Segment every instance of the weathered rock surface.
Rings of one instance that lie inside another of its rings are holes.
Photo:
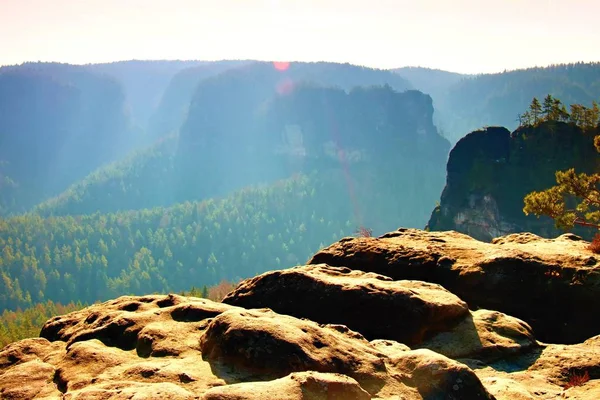
[[[318,399],[374,398],[389,399],[438,399],[440,390],[458,379],[470,384],[461,389],[473,399],[492,399],[471,368],[433,352],[411,351],[404,345],[391,341],[368,341],[360,334],[342,325],[321,325],[314,322],[277,314],[270,310],[247,310],[202,299],[159,295],[139,297],[124,297],[50,320],[42,329],[43,338],[25,340],[9,345],[0,351],[0,398],[13,399],[242,399],[269,393],[271,398]],[[429,363],[435,363],[435,375],[439,385],[434,391],[429,380],[414,377],[416,363],[425,370]]]
[[[479,242],[466,235],[455,232],[429,232],[413,229],[400,229],[377,238],[345,238],[315,254],[308,264],[325,264],[384,275],[396,280],[416,280],[437,283],[467,302],[472,309],[482,308],[499,311],[524,320],[532,327],[537,338],[545,342],[564,343],[577,343],[600,333],[600,324],[597,302],[600,297],[600,258],[587,249],[588,243],[574,235],[566,234],[554,239],[544,239],[532,234],[515,234],[495,239],[492,243]]]
[[[392,357],[389,364],[394,366],[398,371],[411,371],[410,377],[405,377],[405,382],[417,388],[421,396],[426,399],[463,399],[492,398],[489,394],[481,390],[481,384],[479,380],[466,365],[450,359],[429,350],[422,349],[406,352],[396,353],[396,357]]]
[[[522,321],[518,319],[499,312],[480,309],[466,317],[449,331],[439,333],[420,343],[416,347],[429,349],[453,359],[470,358],[488,361],[503,359],[532,350],[541,346],[534,337],[530,327]]]
[[[336,400],[366,400],[371,399],[371,395],[360,387],[355,380],[344,375],[327,373],[311,372],[303,372],[299,373],[293,373],[283,378],[265,382],[256,382],[235,384],[213,388],[206,392],[202,398],[204,400],[251,400],[255,399],[268,400],[294,400],[298,399],[315,400],[327,399]]]
[[[44,339],[37,338],[24,340],[6,347],[0,352],[0,399],[6,399],[25,400],[37,398],[59,398],[62,394],[54,382],[56,371],[55,365],[59,362],[64,351],[64,342],[50,343]]]
[[[388,374],[382,355],[365,339],[361,335],[346,328],[338,329],[334,326],[320,325],[314,322],[278,314],[268,309],[260,310],[234,310],[228,311],[212,319],[200,341],[203,357],[211,361],[230,366],[237,374],[246,374],[250,377],[283,377],[293,372],[308,371],[315,371],[345,374],[355,379],[372,393],[376,393],[378,388],[384,385]]]
[[[312,320],[321,323],[342,324],[362,334],[369,339],[389,339],[410,345],[420,343],[426,335],[448,330],[459,320],[468,315],[467,304],[439,285],[416,281],[395,281],[385,276],[323,265],[310,265],[283,270],[268,272],[243,282],[222,301],[225,303],[245,308],[262,308],[267,307],[279,313]]]
[[[486,364],[473,360],[461,360],[472,368],[490,391],[498,400],[521,399],[554,399],[559,398],[582,399],[591,399],[600,398],[600,335],[579,344],[573,345],[545,345],[540,348],[516,356]],[[584,376],[586,372],[590,380],[579,386],[565,388],[574,376]]]

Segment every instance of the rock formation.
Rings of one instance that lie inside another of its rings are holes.
[[[442,193],[439,206],[434,209],[428,224],[428,229],[437,231],[456,230],[480,240],[489,241],[493,238],[515,232],[531,232],[548,238],[560,235],[551,219],[525,215],[522,210],[524,205],[523,199],[528,193],[545,189],[555,184],[555,171],[575,168],[577,172],[594,172],[599,158],[592,141],[598,130],[585,132],[571,124],[551,121],[542,123],[536,127],[522,127],[511,133],[504,127],[490,127],[470,133],[456,143],[448,158],[446,185]],[[577,230],[577,234],[589,238],[594,233],[589,230]]]
[[[246,280],[222,302],[246,308],[260,308],[267,307],[277,312],[322,323],[330,323],[341,324],[359,332],[369,339],[391,339],[410,345],[421,342],[424,336],[446,330],[468,314],[467,304],[454,295],[438,285],[417,281],[395,281],[385,276],[342,268],[333,268],[324,264],[299,267],[281,271],[268,272],[252,279]],[[297,301],[301,297],[305,301]]]
[[[600,332],[600,324],[596,303],[600,297],[600,258],[587,249],[588,243],[575,235],[566,234],[554,239],[545,239],[529,233],[514,234],[498,238],[491,243],[480,242],[466,235],[455,232],[429,232],[413,229],[400,229],[377,238],[346,238],[320,251],[310,260],[309,264],[325,263],[331,266],[345,267],[380,274],[396,280],[418,280],[439,284],[468,303],[471,309],[483,308],[500,311],[527,321],[532,326],[537,337],[547,342],[568,343],[580,342]]]
[[[0,399],[201,399],[205,400],[282,399],[555,399],[598,399],[600,395],[600,337],[592,300],[598,298],[598,265],[581,240],[571,234],[550,241],[528,234],[498,238],[492,244],[479,242],[457,232],[427,232],[403,229],[375,238],[344,239],[316,254],[308,265],[265,273],[243,282],[220,303],[198,298],[170,295],[125,296],[47,321],[38,338],[21,340],[0,350]],[[568,343],[587,332],[590,336],[576,344],[549,344],[535,339],[536,325],[549,338],[554,323],[556,337]],[[553,322],[544,310],[552,296],[563,296],[564,301],[579,309],[555,309]],[[503,313],[503,309],[517,310],[514,304],[520,300],[525,312],[522,320]],[[588,326],[579,320],[587,316]]]

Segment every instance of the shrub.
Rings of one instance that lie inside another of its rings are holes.
[[[372,229],[366,228],[362,226],[360,227],[359,227],[355,233],[357,237],[372,237]]]
[[[600,254],[600,235],[598,232],[594,237],[589,246],[588,247],[589,250],[596,254]]]
[[[563,386],[566,389],[573,387],[580,386],[584,384],[590,380],[589,374],[587,370],[582,374],[578,374],[574,372],[569,375],[569,379],[567,383]]]
[[[208,289],[208,299],[214,301],[219,302],[230,292],[234,290],[237,285],[234,283],[224,280],[222,280],[218,285],[212,286]]]

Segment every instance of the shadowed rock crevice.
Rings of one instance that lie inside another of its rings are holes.
[[[175,321],[186,322],[197,322],[202,321],[209,318],[213,318],[220,314],[224,309],[214,309],[208,308],[202,305],[194,304],[186,304],[179,306],[175,307],[171,312],[171,316]]]
[[[61,374],[60,370],[56,370],[54,374],[53,381],[59,391],[63,394],[67,392],[67,386],[68,382],[61,376]]]

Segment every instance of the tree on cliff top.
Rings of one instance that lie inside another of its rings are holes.
[[[568,122],[580,127],[584,130],[594,129],[600,122],[600,107],[597,102],[593,101],[591,107],[586,107],[580,104],[570,104],[571,113],[567,111],[566,107],[559,99],[555,98],[548,94],[544,99],[542,104],[535,96],[532,100],[528,109],[522,114],[518,115],[519,126],[537,126],[543,122],[554,121]]]
[[[545,215],[554,219],[558,229],[569,229],[575,225],[590,226],[600,228],[600,173],[589,174],[581,173],[577,174],[573,168],[566,171],[556,171],[556,185],[543,191],[529,193],[524,199],[525,206],[523,210],[526,215],[533,214],[537,216]],[[596,150],[600,153],[600,134],[593,139]]]

